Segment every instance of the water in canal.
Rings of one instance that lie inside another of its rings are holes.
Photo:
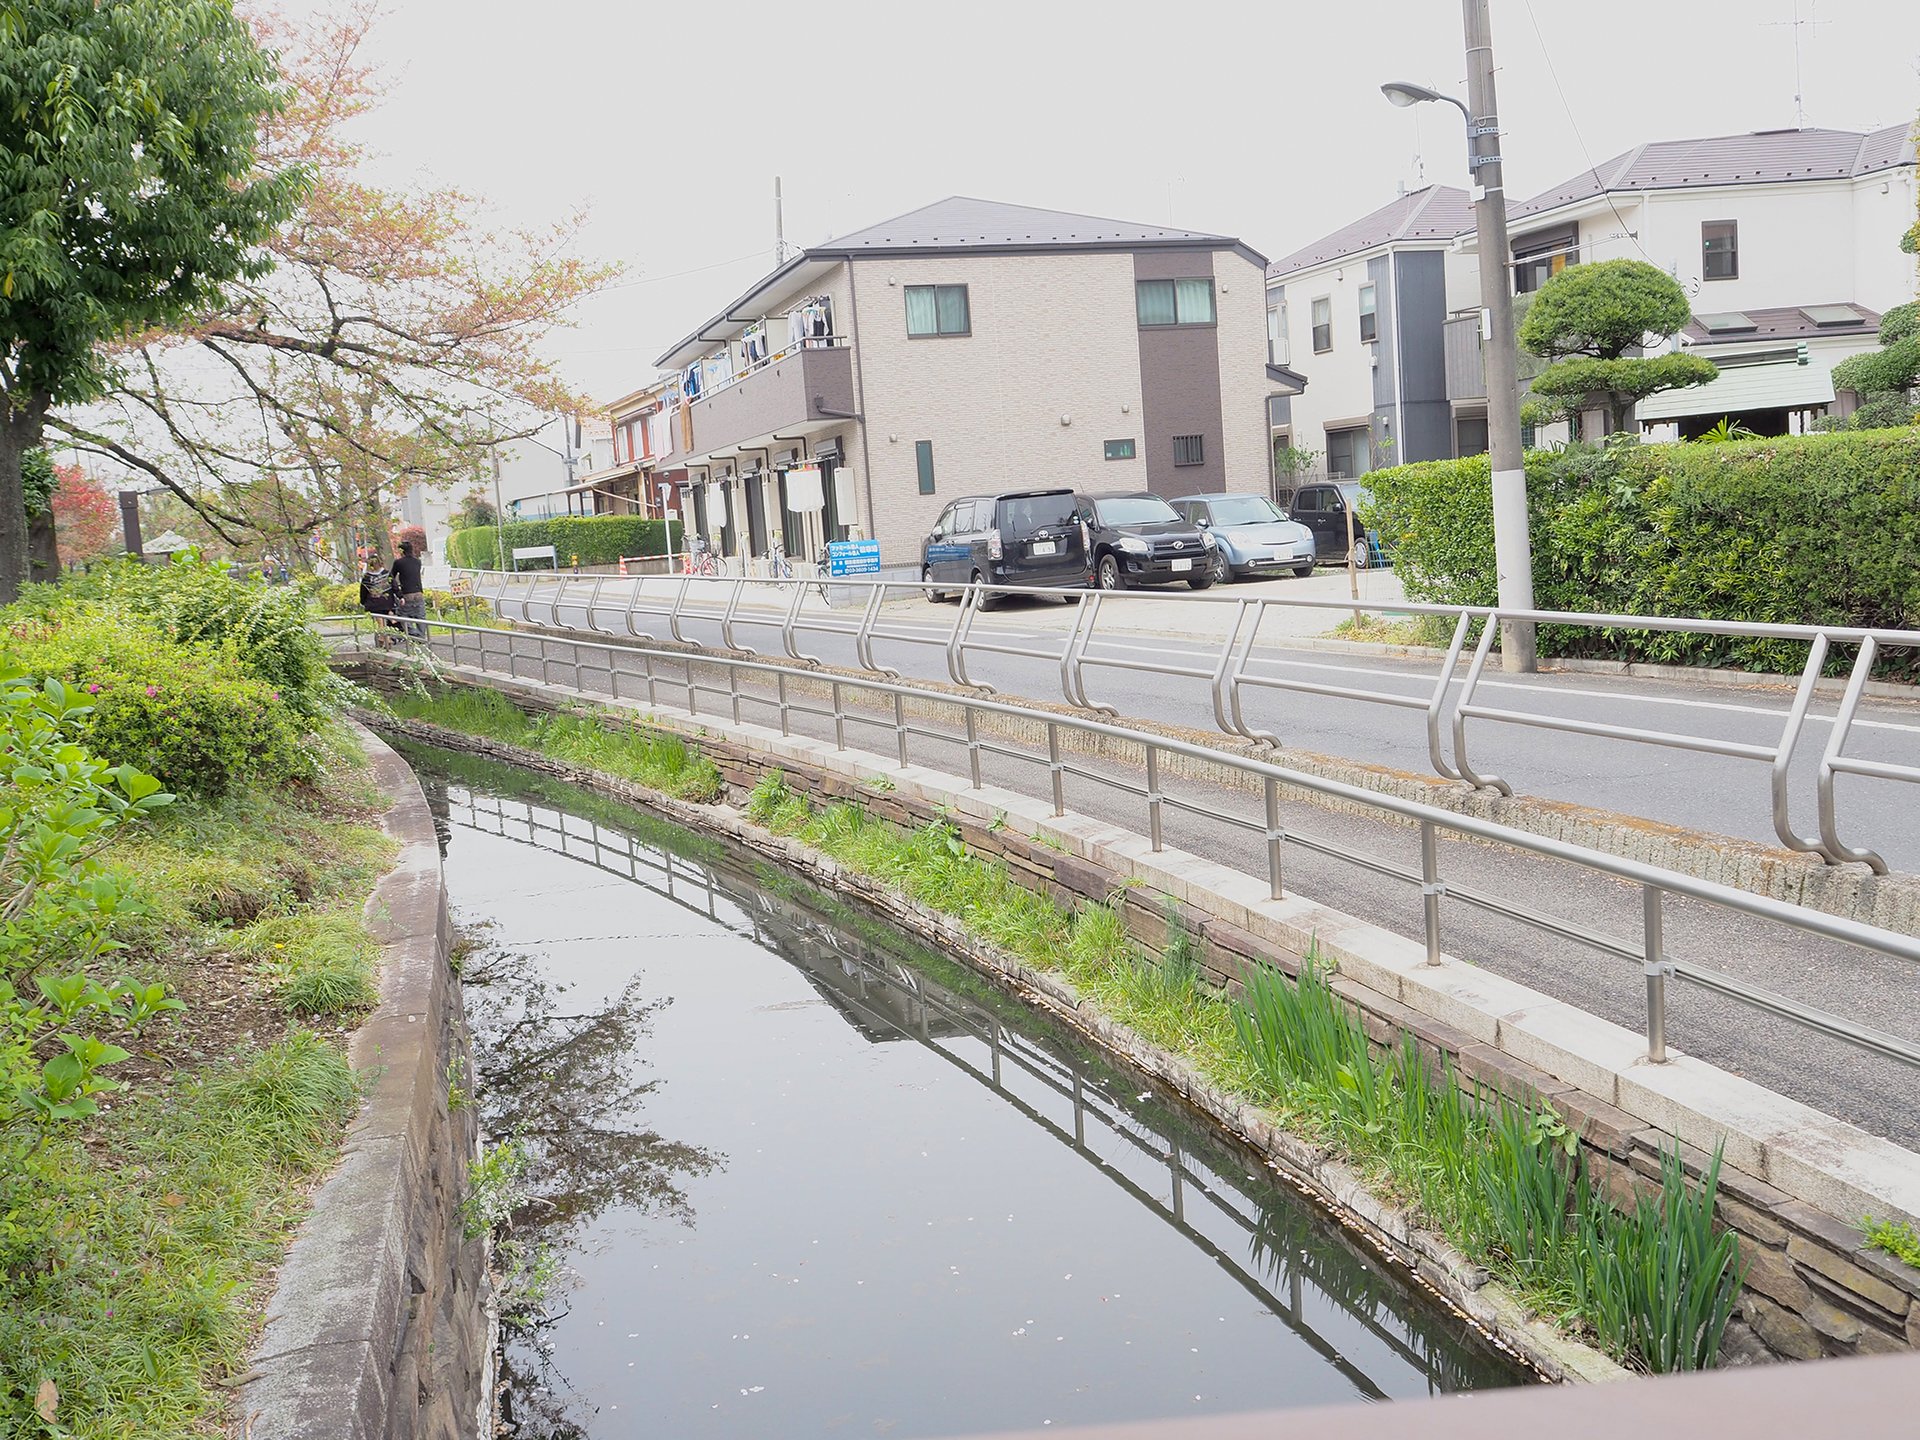
[[[1203,1134],[1178,1108],[973,974],[785,876],[648,816],[484,762],[411,750],[442,827],[455,918],[481,938],[465,965],[483,1111],[491,1134],[519,1134],[532,1157],[532,1200],[520,1210],[518,1235],[548,1243],[564,1269],[539,1321],[506,1341],[507,1409],[521,1436],[685,1437],[935,1436],[1408,1396],[1518,1383],[1522,1372],[1360,1251],[1240,1149]]]

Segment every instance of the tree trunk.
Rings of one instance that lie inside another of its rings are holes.
[[[54,516],[50,507],[47,511],[29,517],[29,555],[30,577],[35,583],[50,583],[58,580],[62,572],[59,556],[57,534]]]
[[[9,604],[18,598],[22,586],[32,578],[29,542],[29,521],[25,508],[22,468],[25,452],[39,447],[49,397],[31,394],[23,403],[0,393],[0,604]]]

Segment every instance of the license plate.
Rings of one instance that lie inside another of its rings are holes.
[[[1180,572],[1191,571],[1193,563],[1191,559],[1185,558],[1172,560],[1171,568],[1175,572]]]
[[[1031,542],[1030,553],[1034,556],[1051,556],[1057,553],[1057,543],[1051,540]]]

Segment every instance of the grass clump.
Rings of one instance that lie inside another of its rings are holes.
[[[377,947],[360,915],[343,910],[323,913],[306,912],[270,918],[254,924],[235,939],[236,949],[257,962],[276,997],[291,1015],[341,1017],[370,1008],[376,999]]]
[[[306,1033],[216,1065],[171,1090],[115,1109],[99,1128],[116,1161],[64,1134],[32,1152],[25,1164],[0,1178],[0,1434],[63,1434],[121,1440],[200,1436],[216,1431],[224,1398],[217,1381],[243,1370],[261,1297],[255,1289],[278,1257],[304,1209],[307,1185],[332,1161],[359,1094],[343,1053]],[[46,1381],[57,1395],[55,1424],[43,1425],[33,1409]]]
[[[1887,1254],[1909,1266],[1920,1269],[1920,1235],[1909,1221],[1877,1222],[1870,1215],[1861,1222],[1867,1247]]]
[[[718,799],[725,788],[716,766],[678,737],[635,726],[610,730],[594,715],[566,712],[531,716],[498,692],[481,688],[451,687],[429,690],[421,686],[391,699],[390,708],[399,717],[423,720],[465,733],[538,751],[550,757],[616,776],[682,799],[705,803]]]

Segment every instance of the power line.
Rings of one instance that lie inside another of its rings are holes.
[[[1598,190],[1607,203],[1622,231],[1648,264],[1657,264],[1641,243],[1638,234],[1630,227],[1615,203],[1610,189],[1601,179],[1564,89],[1560,81],[1531,0],[1526,0],[1526,9],[1549,75],[1556,89],[1572,130]]]

